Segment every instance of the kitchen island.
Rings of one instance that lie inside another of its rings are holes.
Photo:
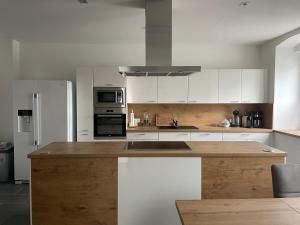
[[[32,153],[28,156],[31,160],[31,181],[32,225],[76,224],[127,225],[170,224],[175,225],[180,223],[175,206],[175,200],[226,198],[263,198],[272,197],[272,189],[270,167],[272,163],[284,163],[286,153],[256,142],[189,142],[190,151],[182,150],[126,150],[127,143],[121,142],[93,142],[89,143],[53,143],[39,150]]]

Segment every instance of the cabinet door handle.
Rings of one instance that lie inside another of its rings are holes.
[[[89,134],[79,134],[82,136],[87,136]]]
[[[241,136],[249,136],[251,134],[241,134]]]
[[[199,101],[194,100],[190,100],[189,103],[197,103]]]
[[[239,103],[241,101],[229,101],[232,103]]]
[[[212,134],[206,133],[202,133],[204,134],[199,134],[199,136],[210,136]]]
[[[113,84],[109,83],[104,85],[108,86],[113,86]]]
[[[176,134],[179,136],[185,136],[189,135],[185,133],[183,134]]]
[[[87,130],[80,130],[80,132],[88,132],[90,130],[85,129]]]
[[[135,134],[139,136],[144,136],[146,134],[140,133],[142,134]]]
[[[250,103],[252,101],[248,100],[244,100],[246,101],[242,101],[242,103]]]
[[[153,100],[150,100],[146,102],[150,103],[155,103],[157,101]]]

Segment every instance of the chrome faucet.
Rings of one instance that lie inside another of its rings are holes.
[[[173,119],[173,121],[172,119],[173,123],[172,126],[176,127],[176,129],[179,125],[178,124],[178,120]]]

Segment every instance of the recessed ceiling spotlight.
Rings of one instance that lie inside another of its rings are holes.
[[[250,3],[250,1],[241,1],[239,4],[240,7],[245,7],[249,5]]]
[[[88,4],[88,0],[78,0],[79,3],[84,4]]]

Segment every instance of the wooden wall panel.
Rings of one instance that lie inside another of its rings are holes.
[[[32,159],[32,225],[117,225],[117,158],[72,158],[70,159]]]
[[[259,157],[255,158],[202,158],[202,199],[230,199],[253,198],[271,198],[273,195],[272,187],[271,166],[274,163],[284,163],[284,157],[273,157],[263,158]]]
[[[246,111],[262,111],[264,114],[264,128],[272,129],[273,113],[273,104],[128,104],[128,112],[134,111],[136,117],[140,117],[143,118],[143,114],[146,112],[150,113],[151,121],[152,125],[155,125],[155,115],[158,113],[172,113],[175,119],[177,119],[181,125],[194,125],[200,127],[215,126],[226,118],[232,118],[232,112],[236,109],[243,113]]]

